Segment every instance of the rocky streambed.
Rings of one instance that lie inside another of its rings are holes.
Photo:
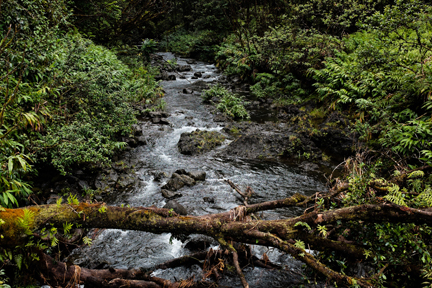
[[[146,113],[139,124],[135,126],[135,136],[125,140],[130,147],[115,158],[112,168],[93,174],[78,170],[71,176],[51,185],[52,196],[48,201],[54,201],[61,192],[98,190],[97,200],[112,205],[149,206],[166,207],[180,214],[201,215],[226,211],[243,203],[223,179],[229,179],[242,188],[250,185],[256,193],[249,203],[266,201],[283,198],[299,193],[308,195],[325,190],[322,174],[331,172],[337,158],[349,154],[353,143],[353,136],[346,131],[343,115],[332,114],[318,124],[308,120],[307,115],[295,107],[275,108],[272,101],[252,99],[248,107],[252,120],[237,122],[215,111],[215,106],[203,104],[200,95],[202,90],[217,82],[222,83],[234,91],[247,95],[248,86],[235,77],[229,78],[222,75],[214,65],[189,59],[178,58],[177,65],[163,66],[160,77],[165,91],[166,111]],[[211,239],[197,235],[180,238],[167,234],[155,235],[150,233],[107,229],[102,231],[96,230],[90,233],[95,238],[92,246],[74,250],[69,257],[75,264],[91,268],[138,268],[147,269],[174,258],[216,245]],[[245,274],[252,287],[288,287],[300,281],[301,264],[275,249],[269,251],[265,247],[254,246],[253,251],[259,257],[265,252],[274,263],[286,268],[281,271],[273,271],[255,267],[246,267]],[[156,271],[157,276],[173,280],[187,278],[193,275],[200,277],[202,271],[200,266],[185,267]],[[287,218],[302,213],[300,208],[274,210],[263,215],[265,219]],[[224,276],[219,284],[231,287],[242,287],[240,282],[234,274]],[[175,58],[171,53],[159,53],[158,63]]]

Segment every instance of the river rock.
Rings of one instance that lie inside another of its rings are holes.
[[[177,69],[177,71],[181,72],[190,71],[192,70],[192,67],[189,65],[180,65]]]
[[[186,208],[175,200],[169,200],[163,208],[169,209],[173,209],[173,211],[180,215],[187,215],[188,213]]]
[[[188,88],[184,88],[183,91],[184,94],[192,94],[195,92],[193,90]]]
[[[225,140],[225,136],[218,132],[214,131],[203,131],[197,130],[190,133],[182,133],[182,134],[178,143],[179,152],[185,155],[196,155],[204,153],[210,151],[216,147],[221,145]]]
[[[207,79],[211,77],[212,76],[208,74],[206,75],[205,76],[204,74],[203,79]]]
[[[169,113],[162,111],[155,111],[153,112],[149,112],[149,117],[152,118],[166,118],[170,116]]]
[[[113,186],[117,183],[119,176],[116,171],[112,170],[108,170],[110,171],[107,171],[98,175],[95,181],[95,187],[100,190],[102,191],[106,191],[107,190],[109,186]]]
[[[163,178],[167,178],[168,177],[167,173],[163,172],[157,172],[153,173],[154,177],[154,181],[160,182]]]
[[[169,74],[167,80],[170,81],[175,81],[176,80],[176,76],[171,74],[170,76]]]
[[[156,118],[152,118],[152,123],[155,124],[159,124],[161,122],[161,118],[155,117]]]
[[[186,242],[185,248],[193,252],[203,251],[210,247],[212,244],[216,244],[214,240],[212,238],[200,235],[190,239],[187,243]]]
[[[180,189],[185,186],[185,182],[179,177],[172,177],[163,187],[162,185],[162,189],[173,191],[176,191]]]
[[[188,186],[192,186],[196,184],[195,180],[189,176],[187,175],[179,175],[175,173],[174,172],[173,177],[180,177],[181,180]]]
[[[195,72],[194,75],[195,77],[200,78],[202,77],[202,72]]]
[[[174,172],[175,173],[180,175],[184,175],[187,174],[186,170],[184,169],[179,169]]]
[[[86,181],[82,180],[81,179],[78,183],[79,188],[83,190],[86,190],[90,188],[90,186]]]
[[[138,147],[139,146],[142,146],[147,145],[147,138],[144,136],[140,136],[136,138],[137,142]]]
[[[60,197],[59,195],[55,194],[50,194],[49,198],[47,199],[46,204],[55,204]]]
[[[131,186],[135,183],[135,179],[134,179],[127,174],[124,174],[120,176],[118,181],[117,184],[119,186],[122,188],[126,188]]]
[[[202,171],[190,171],[192,172],[188,172],[188,175],[192,178],[197,181],[205,181],[206,177],[206,172]]]
[[[178,192],[166,190],[167,189],[162,189],[161,192],[163,197],[169,199],[173,199],[178,198],[182,196],[182,194]]]
[[[196,60],[194,59],[189,59],[191,60],[186,60],[186,63],[189,64],[196,64]]]
[[[215,203],[215,199],[212,197],[203,197],[204,202],[211,203]]]

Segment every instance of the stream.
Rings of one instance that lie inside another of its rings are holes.
[[[119,159],[132,166],[136,185],[119,193],[112,193],[105,201],[108,205],[152,206],[163,207],[167,201],[161,194],[161,188],[168,179],[157,182],[154,175],[159,172],[164,172],[170,175],[178,169],[206,171],[207,179],[191,187],[183,187],[180,191],[183,196],[175,200],[187,209],[190,215],[200,215],[224,212],[242,204],[241,198],[222,179],[229,179],[243,190],[249,185],[256,193],[249,202],[254,203],[285,198],[297,193],[308,195],[326,189],[320,177],[308,174],[294,165],[278,161],[245,160],[219,156],[218,152],[224,149],[232,140],[226,140],[223,145],[208,153],[197,156],[188,156],[180,154],[177,147],[181,134],[199,129],[222,132],[223,123],[213,121],[212,106],[203,105],[199,92],[210,83],[217,81],[222,75],[215,66],[204,62],[196,61],[192,66],[192,71],[177,73],[177,81],[162,81],[165,92],[166,110],[170,115],[167,119],[172,125],[162,125],[145,122],[140,123],[140,127],[147,138],[147,144],[125,152]],[[167,233],[158,235],[143,232],[106,229],[102,231],[93,231],[99,233],[92,246],[74,250],[71,256],[75,264],[93,268],[148,268],[180,256],[191,254],[186,245],[192,239],[200,239],[200,235],[191,235],[189,240],[183,242],[171,238],[171,234]],[[272,271],[260,268],[245,267],[244,272],[251,287],[289,287],[296,284],[300,277],[302,264],[275,249],[268,249],[264,247],[254,246],[253,250],[258,258],[265,252],[273,262],[287,268],[281,271]],[[175,281],[196,275],[196,279],[202,276],[202,270],[197,264],[189,268],[180,268],[154,271],[155,276]],[[301,208],[275,210],[264,213],[265,219],[287,218],[303,213]],[[242,287],[239,278],[234,274],[225,276],[218,284],[230,287]],[[254,111],[251,121],[258,122],[272,118],[265,110],[264,117],[258,111]],[[193,73],[201,71],[206,78],[192,79]],[[172,53],[159,53],[165,60],[175,58]],[[190,59],[178,58],[177,63],[185,66]],[[184,87],[194,90],[194,94],[183,94]],[[204,197],[212,200],[205,202]],[[180,73],[186,79],[180,79]]]

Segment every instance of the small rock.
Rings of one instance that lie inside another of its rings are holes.
[[[158,172],[154,173],[154,181],[160,182],[163,178],[167,178],[169,176],[164,172]]]
[[[202,171],[190,171],[192,172],[188,172],[188,175],[192,178],[197,181],[204,181],[206,178],[206,172]]]
[[[169,117],[169,113],[161,111],[157,111],[153,112],[149,112],[149,114],[150,118],[165,118]]]
[[[165,118],[161,118],[160,120],[160,124],[166,125],[170,125],[171,123]]]
[[[184,88],[183,91],[184,94],[193,94],[194,91],[193,90],[188,88]]]
[[[192,186],[196,184],[194,179],[187,175],[179,175],[182,181],[188,186]],[[174,174],[177,175],[179,174]]]
[[[78,182],[78,186],[81,188],[79,189],[86,190],[90,188],[89,184],[85,181],[84,180],[81,180]]]
[[[207,237],[200,236],[200,237],[190,240],[185,246],[185,248],[189,250],[194,252],[197,251],[203,251],[210,247],[211,246],[213,241],[212,240],[211,238]]]
[[[206,75],[205,76],[204,74],[203,79],[207,79],[211,77],[212,76],[208,74]]]
[[[195,79],[194,80],[199,78],[197,76],[193,76],[192,78],[191,76],[191,79]]]
[[[189,64],[196,64],[196,60],[194,59],[189,59],[191,60],[186,60],[186,63]]]
[[[212,197],[205,197],[203,198],[204,202],[211,203],[215,203],[215,199]]]
[[[161,191],[163,197],[169,199],[173,199],[181,197],[182,195],[181,193],[167,190],[163,189]]]
[[[195,72],[194,75],[195,77],[200,78],[202,77],[202,72]]]
[[[185,207],[180,204],[175,200],[169,200],[163,208],[169,209],[173,209],[177,214],[183,215],[187,215],[188,213]]]
[[[188,173],[184,170],[186,169],[179,169],[174,172],[175,173],[180,175],[184,175]]]
[[[121,175],[118,182],[117,183],[120,187],[125,188],[132,186],[135,182],[135,180],[127,175],[128,174],[123,174],[125,175]]]
[[[172,81],[176,80],[176,76],[174,75],[169,75],[167,80]]]
[[[136,138],[137,142],[138,145],[141,146],[147,145],[147,140],[145,136],[140,136]]]
[[[161,122],[161,118],[160,118],[154,117],[156,118],[152,118],[152,123],[155,124],[159,124]]]
[[[177,71],[181,72],[190,71],[192,70],[192,67],[189,65],[182,65],[178,67],[177,70]]]
[[[179,177],[174,177],[170,179],[167,184],[162,187],[162,189],[164,189],[172,191],[176,191],[180,189],[185,186],[185,184],[183,180]]]
[[[46,204],[52,204],[56,203],[56,202],[60,197],[59,195],[55,194],[51,194],[49,198],[47,199]]]

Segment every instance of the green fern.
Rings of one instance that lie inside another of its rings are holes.
[[[294,227],[301,226],[306,227],[309,232],[311,229],[311,227],[305,222],[300,222],[302,221],[298,222],[294,225]]]
[[[383,198],[395,204],[402,206],[407,206],[407,205],[404,198],[404,194],[400,191],[400,187],[398,185],[394,184],[388,188],[389,193]]]
[[[73,226],[73,224],[69,223],[68,224],[67,222],[63,224],[63,233],[65,234],[69,234],[69,233]]]
[[[432,207],[432,188],[428,187],[419,195],[414,199],[414,202],[419,205],[422,206]]]
[[[14,260],[17,265],[17,266],[20,271],[23,263],[23,255],[21,254],[16,255],[14,256]]]
[[[317,226],[319,233],[323,235],[323,237],[326,237],[328,232],[327,233],[327,229],[326,226],[319,225]]]
[[[300,240],[296,240],[294,246],[301,249],[305,250],[306,248],[305,249],[305,244],[304,242]]]
[[[83,237],[83,243],[86,245],[91,246],[92,244],[92,239],[86,236],[87,237]]]
[[[70,194],[67,200],[68,204],[70,205],[74,204],[75,205],[79,205],[79,202],[76,195]]]
[[[419,170],[418,171],[414,171],[408,175],[409,180],[410,179],[413,178],[419,178],[424,177],[425,173],[423,171]]]
[[[23,217],[17,219],[17,222],[18,226],[22,229],[25,234],[30,235],[32,234],[32,228],[33,226],[35,213],[27,209],[24,209],[24,213]]]

